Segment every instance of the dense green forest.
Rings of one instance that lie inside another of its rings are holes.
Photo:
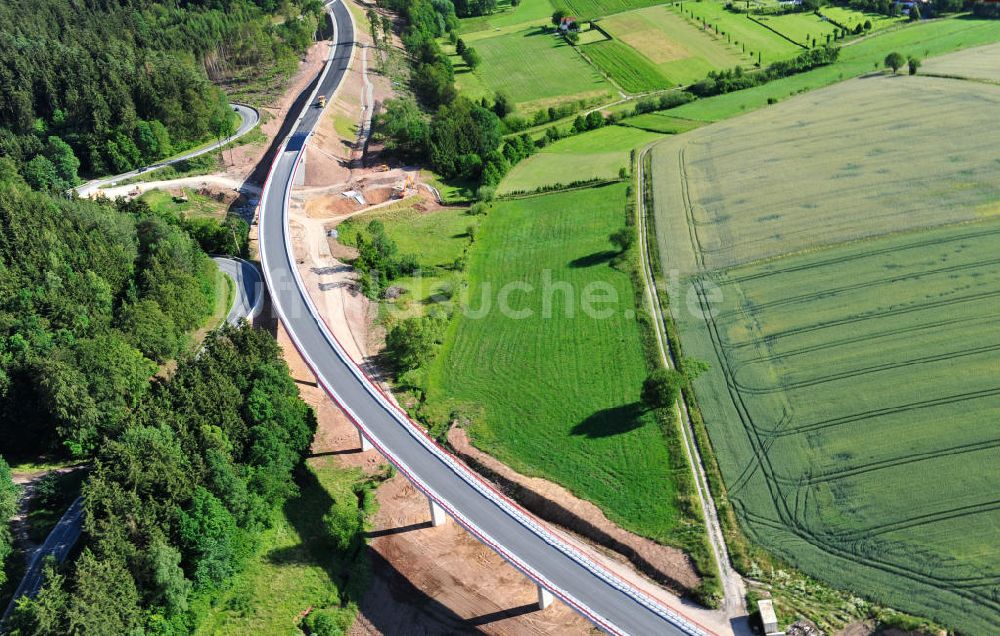
[[[88,456],[105,437],[119,435],[135,406],[150,392],[149,380],[160,363],[185,349],[188,337],[211,314],[215,296],[215,266],[176,219],[154,215],[142,202],[116,203],[73,200],[30,190],[9,158],[0,158],[0,446],[6,456],[30,456],[46,450]]]
[[[317,0],[9,0],[0,4],[0,154],[12,158],[28,182],[36,189],[64,189],[77,180],[77,171],[87,175],[115,173],[145,165],[232,130],[234,119],[223,92],[215,85],[249,70],[293,69],[301,53],[311,44],[323,7]]]
[[[4,458],[0,456],[0,519],[8,520],[14,517],[17,505],[17,488],[13,483],[10,469]],[[12,538],[9,524],[0,522],[0,588],[6,583],[6,573],[3,566],[12,549]]]
[[[282,503],[296,491],[291,475],[311,441],[315,426],[314,414],[299,398],[275,340],[267,333],[246,327],[226,327],[209,335],[200,354],[185,356],[169,380],[155,381],[123,418],[118,434],[100,441],[92,473],[84,487],[85,533],[79,557],[62,568],[47,568],[46,584],[35,600],[23,600],[8,626],[12,634],[189,634],[216,595],[253,554],[261,530],[269,526]]]

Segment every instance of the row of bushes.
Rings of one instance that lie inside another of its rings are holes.
[[[840,48],[833,46],[823,46],[806,51],[791,60],[784,60],[772,63],[764,69],[747,73],[740,67],[731,70],[711,71],[706,78],[690,86],[688,90],[699,97],[708,97],[762,85],[774,80],[800,73],[835,62],[839,58]]]

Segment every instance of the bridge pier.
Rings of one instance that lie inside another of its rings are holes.
[[[447,519],[444,509],[439,506],[433,499],[428,498],[431,518],[432,527],[438,527],[446,523]]]
[[[365,436],[362,432],[360,428],[357,428],[358,435],[359,439],[359,444],[361,452],[366,452],[374,447],[369,440]]]
[[[552,604],[554,598],[551,592],[540,585],[537,585],[538,595],[538,606],[540,610],[543,610]]]

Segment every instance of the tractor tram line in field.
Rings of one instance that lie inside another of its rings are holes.
[[[792,532],[822,550],[888,572],[948,590],[971,601],[1000,609],[1000,604],[967,591],[994,584],[997,577],[988,575],[967,577],[929,576],[917,569],[867,555],[851,548],[852,544],[877,536],[945,520],[952,521],[958,518],[1000,510],[1000,502],[992,501],[946,509],[851,532],[818,532],[810,528],[791,504],[781,485],[794,486],[798,498],[798,489],[921,461],[992,449],[1000,446],[1000,440],[990,440],[860,465],[823,475],[813,475],[804,480],[779,475],[772,463],[768,446],[768,438],[794,436],[909,411],[952,405],[962,402],[1000,397],[1000,388],[983,389],[865,411],[788,428],[791,418],[785,418],[777,429],[762,428],[755,422],[744,394],[758,392],[781,392],[787,389],[851,377],[855,375],[996,351],[1000,345],[989,345],[847,371],[811,381],[758,390],[746,386],[737,379],[735,371],[739,363],[732,356],[731,346],[727,346],[718,321],[720,317],[737,318],[743,315],[736,311],[714,315],[703,284],[696,284],[706,324],[724,374],[731,399],[753,450],[755,460],[740,481],[748,480],[758,472],[762,473],[779,518],[777,522],[768,521],[773,528]],[[774,338],[869,320],[894,317],[900,314],[936,309],[943,310],[960,303],[1000,297],[1000,290],[991,290],[909,307],[898,308],[788,329],[768,336]],[[935,273],[951,273],[981,265],[997,264],[995,258],[975,263],[912,274],[907,278],[918,278]],[[960,322],[988,322],[983,317],[938,321],[938,325]],[[962,239],[996,235],[996,229],[963,235]],[[735,277],[734,280],[752,280],[776,274],[769,272],[758,276]],[[759,350],[761,342],[756,340],[739,344]],[[825,298],[829,292],[818,292],[813,298]],[[796,267],[795,272],[808,271],[813,267]],[[850,286],[859,289],[875,286],[870,284]],[[877,251],[886,255],[897,250],[889,249]],[[886,284],[894,283],[898,276],[884,280]],[[870,339],[857,335],[856,343]],[[774,359],[783,360],[782,354],[774,354]],[[832,264],[842,259],[831,259],[826,262]],[[771,308],[786,304],[777,301]]]
[[[748,201],[743,181],[728,182],[727,132],[748,129],[724,123],[711,139],[711,126],[653,148],[653,170],[665,171],[669,190],[655,189],[657,223],[667,223],[663,237],[683,237],[680,243],[659,242],[665,269],[679,270],[693,308],[671,302],[686,354],[708,359],[711,369],[695,384],[731,503],[748,536],[808,574],[975,633],[1000,612],[1000,601],[991,590],[1000,578],[996,550],[986,539],[1000,509],[994,494],[1000,486],[995,464],[1000,438],[991,424],[1000,412],[1000,336],[994,321],[1000,290],[1000,222],[991,211],[995,194],[987,167],[978,168],[940,201],[941,215],[912,195],[897,209],[900,179],[887,170],[888,199],[868,215],[849,202],[846,216],[832,213],[845,190],[840,183],[822,185],[814,203],[806,186],[787,194],[776,178],[758,185]],[[867,170],[897,165],[901,150],[885,141],[885,156],[866,154]],[[947,154],[938,158],[947,176],[955,164],[971,157]],[[921,185],[934,193],[952,178],[939,175]],[[777,133],[808,134],[802,124]],[[826,160],[835,173],[847,158]],[[788,162],[791,150],[785,145],[777,156]],[[853,95],[858,84],[842,90]]]
[[[728,371],[724,364],[725,372],[730,379],[730,394],[740,416],[740,420],[753,449],[757,466],[764,475],[766,486],[771,491],[773,503],[779,519],[766,521],[775,529],[791,532],[828,554],[864,564],[870,567],[934,586],[952,582],[947,579],[927,576],[915,569],[873,558],[834,544],[865,539],[877,534],[911,528],[943,519],[948,519],[1000,509],[1000,501],[994,501],[922,515],[873,529],[858,530],[852,535],[820,534],[804,525],[799,517],[789,506],[788,498],[778,486],[779,481],[759,430],[755,426],[741,394],[732,384]],[[964,585],[948,585],[949,591],[972,601],[986,604],[1000,611],[1000,604],[966,592]],[[995,577],[962,579],[966,583],[973,582],[969,587],[976,588],[995,582]],[[712,319],[708,318],[714,342],[719,343],[716,337],[718,328]],[[710,313],[710,302],[700,293],[703,311]],[[725,361],[726,355],[720,350],[719,361]],[[991,394],[1000,395],[999,389]],[[755,514],[758,519],[767,519]]]

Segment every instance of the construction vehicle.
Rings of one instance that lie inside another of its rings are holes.
[[[397,183],[393,188],[394,197],[401,199],[407,197],[408,191],[412,189],[414,185],[414,179],[412,175],[408,175],[406,179]]]
[[[317,107],[320,108],[324,108],[326,104],[326,96],[324,95],[320,95],[318,99]]]

